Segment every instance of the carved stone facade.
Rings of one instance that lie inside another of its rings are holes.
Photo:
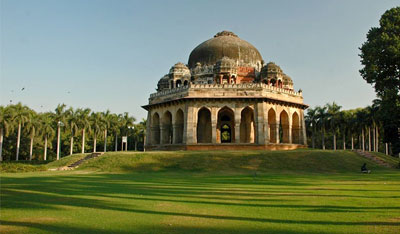
[[[304,104],[301,91],[297,92],[293,91],[293,80],[285,74],[279,66],[271,62],[265,65],[260,54],[255,47],[239,38],[233,33],[224,31],[195,48],[190,55],[188,67],[182,63],[177,63],[170,69],[169,73],[161,78],[158,84],[157,93],[151,94],[148,105],[142,106],[148,111],[147,124],[147,135],[145,145],[147,150],[175,150],[179,149],[188,150],[217,149],[292,149],[306,146],[304,111],[308,106]]]

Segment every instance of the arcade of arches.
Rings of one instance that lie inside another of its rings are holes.
[[[199,145],[222,145],[226,144],[237,145],[257,145],[280,144],[305,145],[305,130],[304,126],[303,109],[295,106],[285,106],[265,102],[261,103],[243,103],[239,104],[237,103],[228,103],[209,105],[198,103],[194,106],[180,104],[168,106],[160,106],[149,112],[149,120],[148,127],[152,130],[148,132],[147,146],[151,146],[154,148],[160,148],[160,146]]]

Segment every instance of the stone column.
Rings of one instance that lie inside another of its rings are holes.
[[[186,143],[188,144],[192,144],[196,143],[196,135],[197,121],[197,117],[195,116],[195,112],[196,112],[195,108],[191,106],[188,107],[187,118],[187,122],[186,135],[187,135],[186,139]]]
[[[307,145],[306,129],[305,126],[304,111],[301,111],[301,121],[302,119],[301,125],[302,125],[301,127],[303,139],[301,140],[303,140],[303,144],[306,145]]]
[[[177,134],[179,126],[176,124],[172,124],[172,132],[173,130],[172,139],[173,137],[172,142],[172,144],[176,144],[178,143]]]
[[[168,139],[165,139],[165,132],[166,130],[164,125],[162,123],[160,126],[160,144],[165,144],[165,141]]]
[[[288,129],[289,133],[288,131],[288,136],[289,140],[288,138],[290,144],[292,144],[292,124],[289,124]]]
[[[151,124],[152,126],[151,119],[151,111],[148,111],[146,126],[146,136],[144,144],[145,147],[153,143],[152,142],[152,140],[151,142],[152,136],[152,129]]]
[[[235,134],[235,138],[234,142],[236,143],[240,143],[240,131],[241,115],[241,108],[239,107],[240,108],[235,108],[234,111]]]
[[[275,131],[276,135],[276,141],[275,143],[279,144],[280,142],[279,128],[280,124],[280,120],[278,117],[276,120],[276,127],[275,125],[276,129],[276,133]]]
[[[187,140],[187,114],[188,110],[187,105],[186,103],[184,110],[186,111],[184,111],[183,126],[183,134],[182,138],[183,136],[182,143],[185,144],[186,144]],[[189,85],[190,87],[190,82]]]
[[[212,107],[211,110],[211,120],[212,136],[212,141],[210,141],[214,144],[218,143],[217,142],[216,134],[217,130],[216,128],[217,124],[217,109],[216,107]]]
[[[263,115],[264,121],[264,144],[266,144],[270,143],[270,134],[269,129],[270,127],[268,123],[268,115],[269,107],[264,101],[263,104],[263,111],[264,117]]]
[[[265,122],[263,114],[265,112],[263,103],[257,103],[256,106],[254,113],[255,129],[254,143],[260,144],[261,145],[265,143],[265,137],[264,139],[265,133],[264,134],[265,129],[264,124]]]

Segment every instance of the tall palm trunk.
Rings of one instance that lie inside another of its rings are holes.
[[[0,161],[3,161],[2,153],[2,149],[3,145],[2,147],[3,143],[3,128],[1,128],[0,131]]]
[[[351,136],[351,147],[353,151],[354,149],[354,138],[352,134]]]
[[[322,149],[325,150],[325,130],[326,129],[322,128]]]
[[[333,149],[336,150],[336,133],[334,133],[333,136]]]
[[[371,133],[369,125],[368,128],[368,151],[371,151]]]
[[[18,124],[18,129],[17,142],[16,157],[16,161],[20,160],[19,159],[20,142],[21,128],[21,123]]]
[[[60,152],[60,126],[58,123],[57,138],[57,160],[59,160]]]
[[[137,143],[138,143],[135,139],[135,151],[137,151]]]
[[[373,135],[373,151],[376,152],[376,132],[375,123],[373,126],[373,131],[372,129]]]
[[[364,128],[362,128],[362,151],[365,151],[365,139],[364,132]]]
[[[115,151],[117,151],[117,133],[115,136]]]
[[[105,129],[104,132],[104,152],[106,152],[107,142],[107,129]]]
[[[343,150],[346,150],[346,137],[344,132],[343,135]]]
[[[74,138],[75,137],[71,136],[70,141],[70,155],[74,154],[73,153],[73,148]]]
[[[124,151],[123,136],[121,139],[121,151]]]
[[[376,147],[376,152],[379,152],[379,128],[376,124],[375,129],[376,127],[376,143],[375,141]]]
[[[82,154],[86,151],[84,151],[85,143],[85,129],[83,129],[82,132],[82,143],[81,152]]]
[[[98,134],[94,133],[94,137],[93,150],[94,154],[96,151],[97,137],[97,135]]]
[[[44,159],[46,162],[47,158],[47,134],[45,137],[44,153]]]
[[[31,135],[30,140],[30,151],[29,158],[30,162],[32,159],[33,151],[33,147],[34,137],[35,136]]]
[[[315,148],[315,128],[313,123],[312,134],[312,148]]]

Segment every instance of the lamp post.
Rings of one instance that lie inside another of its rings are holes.
[[[60,121],[58,121],[57,126],[58,126],[57,141],[57,160],[59,160],[60,156],[60,127],[64,126],[64,124]]]

